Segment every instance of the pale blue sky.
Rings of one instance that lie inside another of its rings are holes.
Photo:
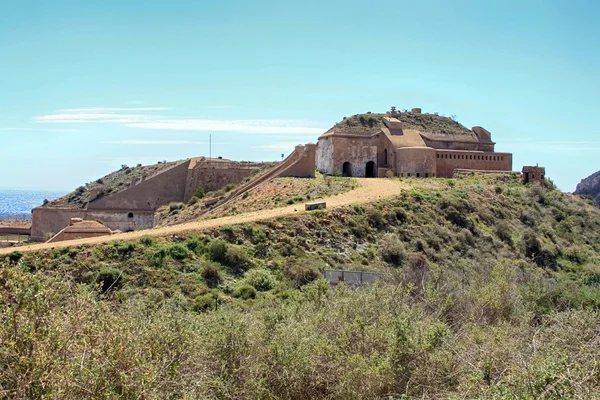
[[[0,3],[0,187],[67,190],[106,174],[120,166],[207,155],[209,133],[213,141],[213,154],[237,160],[274,160],[291,151],[295,143],[315,141],[319,134],[346,116],[360,112],[384,112],[392,105],[402,108],[420,107],[425,111],[455,116],[466,126],[480,125],[491,131],[498,150],[514,152],[514,170],[536,162],[547,167],[547,174],[564,190],[572,191],[580,179],[600,169],[600,128],[597,123],[600,87],[600,7],[596,1],[311,1],[163,1],[19,0]]]

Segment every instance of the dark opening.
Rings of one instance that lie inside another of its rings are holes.
[[[133,213],[129,212],[131,213],[128,213],[127,217],[129,218],[133,218],[134,217]]]
[[[419,178],[420,177],[420,173],[416,173],[416,177]]]
[[[428,173],[425,173],[425,177],[427,178],[428,177]]]
[[[375,177],[377,176],[376,171],[376,167],[375,162],[371,161],[368,161],[366,165],[366,177]]]
[[[351,164],[348,162],[344,162],[342,168],[342,176],[349,177],[353,176],[352,175],[351,168]]]
[[[384,149],[384,165],[387,166],[388,164],[388,153],[387,149]]]

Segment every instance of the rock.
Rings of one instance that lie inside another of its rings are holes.
[[[594,199],[596,206],[600,207],[600,171],[599,171],[581,180],[579,184],[578,184],[574,193],[578,195],[589,196]]]

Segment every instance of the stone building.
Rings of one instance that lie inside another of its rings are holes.
[[[541,167],[537,166],[523,166],[522,171],[522,184],[535,183],[544,184],[545,174],[545,167]]]
[[[385,176],[390,170],[395,176],[408,177],[452,177],[455,170],[460,169],[488,171],[512,171],[512,154],[495,152],[495,144],[492,140],[490,132],[481,127],[466,128],[453,119],[433,114],[423,114],[419,108],[415,108],[408,112],[399,112],[393,107],[387,114],[362,114],[346,118],[318,138],[316,159],[317,169],[326,174],[340,173],[345,176],[368,177]]]

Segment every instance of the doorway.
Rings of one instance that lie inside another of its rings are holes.
[[[351,177],[352,175],[351,166],[350,162],[344,162],[342,168],[342,176],[347,177]]]
[[[370,177],[376,177],[377,175],[375,162],[371,161],[370,161],[366,163],[366,171],[365,176],[369,178]]]

